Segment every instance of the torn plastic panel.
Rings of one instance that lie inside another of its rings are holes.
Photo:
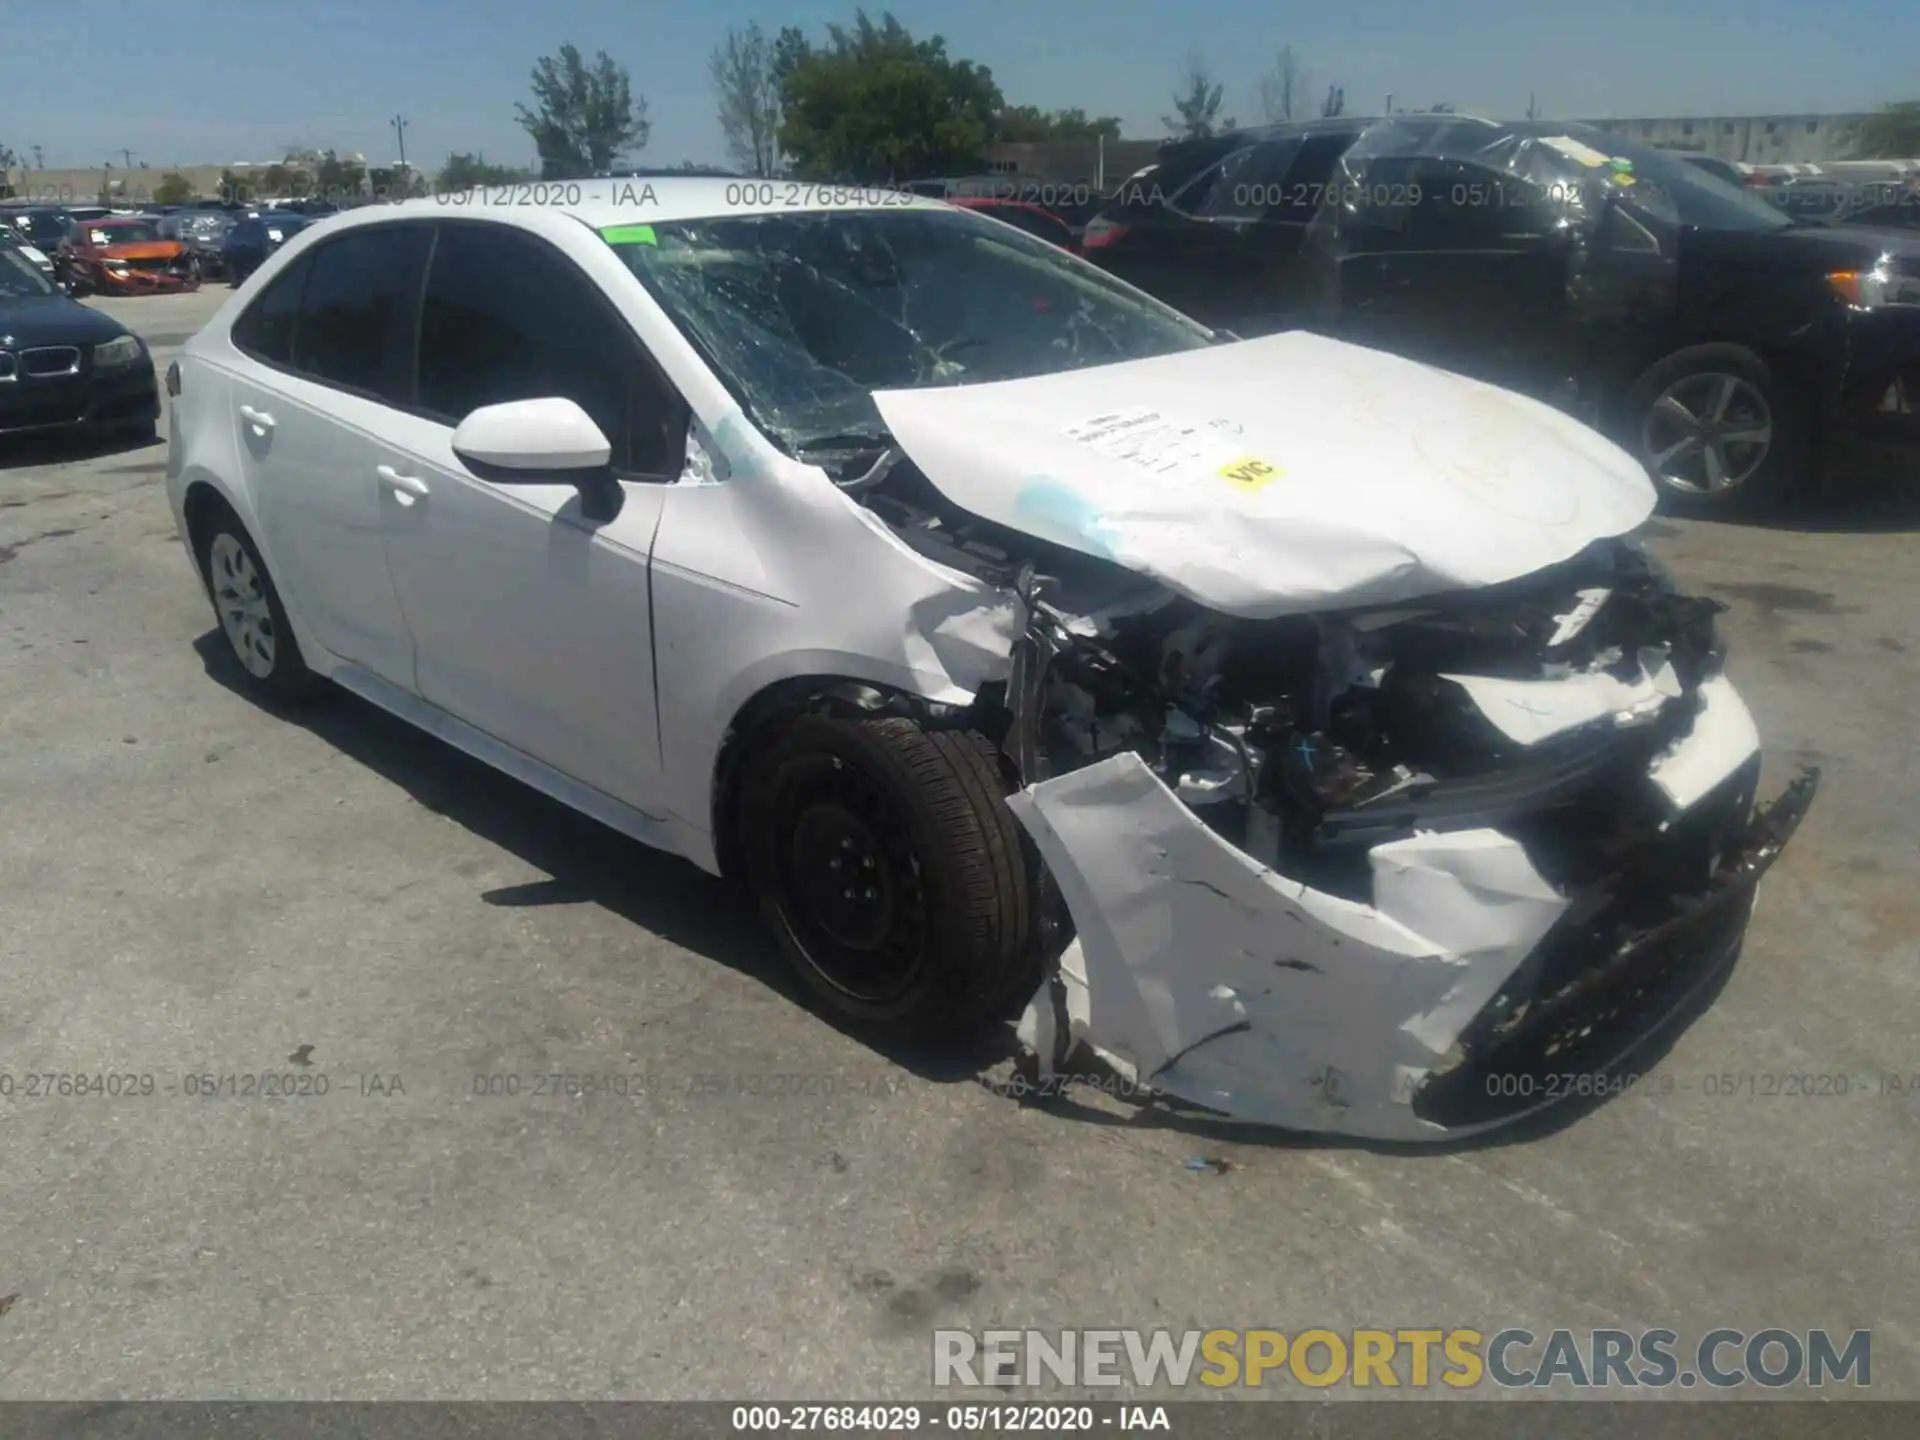
[[[1414,837],[1376,851],[1378,903],[1371,907],[1316,892],[1257,863],[1201,824],[1136,754],[1124,753],[1028,790],[1010,802],[1049,865],[1079,926],[1088,1039],[1129,1065],[1141,1083],[1238,1117],[1295,1128],[1395,1137],[1424,1130],[1407,1108],[1413,1086],[1438,1064],[1456,1037],[1564,911],[1567,901],[1534,870],[1519,843],[1487,830]]]
[[[1488,829],[1422,834],[1374,850],[1376,903],[1367,907],[1311,890],[1252,860],[1206,827],[1130,752],[1022,792],[1010,801],[1063,890],[1080,932],[1021,1020],[1019,1035],[1047,1068],[1082,1040],[1139,1086],[1252,1122],[1398,1141],[1444,1140],[1517,1119],[1558,1099],[1553,1073],[1603,1074],[1668,1019],[1738,949],[1755,887],[1811,804],[1818,772],[1807,772],[1770,808],[1740,822],[1702,885],[1661,917],[1602,944],[1583,943],[1580,967],[1554,963],[1592,929],[1586,899],[1547,882],[1516,839]]]

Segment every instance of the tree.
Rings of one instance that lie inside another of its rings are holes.
[[[165,173],[153,190],[152,199],[157,204],[180,204],[191,198],[194,193],[194,187],[186,177],[175,171]]]
[[[1174,136],[1183,139],[1203,138],[1236,128],[1234,120],[1217,120],[1224,88],[1213,80],[1198,50],[1190,52],[1185,64],[1181,87],[1174,95],[1175,116],[1163,117],[1163,123]]]
[[[526,169],[489,163],[478,153],[453,152],[435,176],[434,187],[441,193],[463,192],[481,186],[510,184],[531,178]]]
[[[19,162],[19,158],[14,151],[4,144],[0,144],[0,198],[10,198],[14,192],[10,181],[10,172]]]
[[[1344,90],[1330,84],[1326,98],[1321,105],[1321,116],[1326,117],[1336,117],[1344,114]]]
[[[618,169],[627,150],[645,148],[650,131],[645,98],[632,95],[629,73],[601,50],[590,69],[573,43],[562,44],[558,56],[540,56],[531,74],[536,109],[517,104],[518,122],[534,140],[543,179],[574,179],[606,174]]]
[[[313,176],[314,186],[323,198],[334,198],[360,195],[367,168],[359,162],[341,159],[333,150],[324,151],[316,164]]]
[[[1920,101],[1889,102],[1878,112],[1855,123],[1849,136],[1853,157],[1860,159],[1920,157]]]
[[[1084,109],[1076,108],[1046,111],[1032,105],[1002,106],[996,119],[994,138],[1005,142],[1086,141],[1102,137],[1118,141],[1122,122],[1116,117],[1089,118]]]
[[[218,186],[218,195],[220,199],[236,203],[244,200],[250,196],[251,188],[247,180],[243,180],[231,167],[222,170]]]
[[[781,109],[780,86],[774,72],[774,46],[757,22],[750,22],[744,31],[729,30],[722,44],[716,47],[709,58],[709,73],[718,99],[720,124],[732,159],[747,174],[761,177],[774,175],[778,166],[777,139]]]
[[[796,32],[783,31],[774,48],[783,111],[778,142],[796,174],[809,178],[865,182],[887,182],[930,177],[978,168],[1004,100],[987,67],[950,57],[940,36],[917,42],[890,13],[876,25],[862,9],[851,28],[829,25],[826,44],[815,48]]]
[[[786,82],[803,61],[812,56],[813,47],[799,27],[788,25],[781,28],[773,42],[770,57],[770,67],[772,78],[784,101]]]
[[[1306,74],[1291,44],[1280,49],[1274,68],[1260,83],[1260,97],[1265,118],[1271,123],[1295,119],[1296,107],[1303,105],[1307,85]]]

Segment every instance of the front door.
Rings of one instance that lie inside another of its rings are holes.
[[[642,808],[657,797],[660,769],[647,563],[667,481],[677,477],[684,446],[686,410],[595,282],[538,237],[484,222],[446,222],[439,227],[421,309],[417,403],[387,432],[390,443],[379,458],[381,516],[390,568],[415,645],[417,688],[423,697],[484,732],[629,805]],[[611,443],[622,499],[611,520],[590,520],[571,484],[481,479],[453,453],[451,441],[460,418],[485,405],[556,395],[573,399],[596,420]]]

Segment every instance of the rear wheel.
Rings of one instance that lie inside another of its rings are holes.
[[[918,1033],[963,1033],[985,1019],[1034,967],[1033,881],[990,741],[972,732],[926,729],[911,719],[804,716],[748,764],[742,797],[740,841],[749,885],[797,976],[815,998],[844,1019]]]
[[[320,678],[306,667],[277,591],[250,536],[231,509],[222,504],[198,527],[199,555],[208,590],[224,635],[251,688],[270,698],[285,701],[309,695],[320,687]]]
[[[1638,456],[1671,509],[1701,515],[1762,508],[1778,500],[1803,456],[1804,432],[1800,408],[1768,364],[1751,350],[1732,344],[1708,344],[1677,351],[1643,373],[1629,390],[1621,418],[1622,439]]]

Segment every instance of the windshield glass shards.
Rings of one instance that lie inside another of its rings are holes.
[[[1043,242],[958,209],[915,209],[725,216],[601,232],[765,432],[790,453],[885,443],[873,391],[1012,379],[1201,348],[1211,343],[1210,332]]]

